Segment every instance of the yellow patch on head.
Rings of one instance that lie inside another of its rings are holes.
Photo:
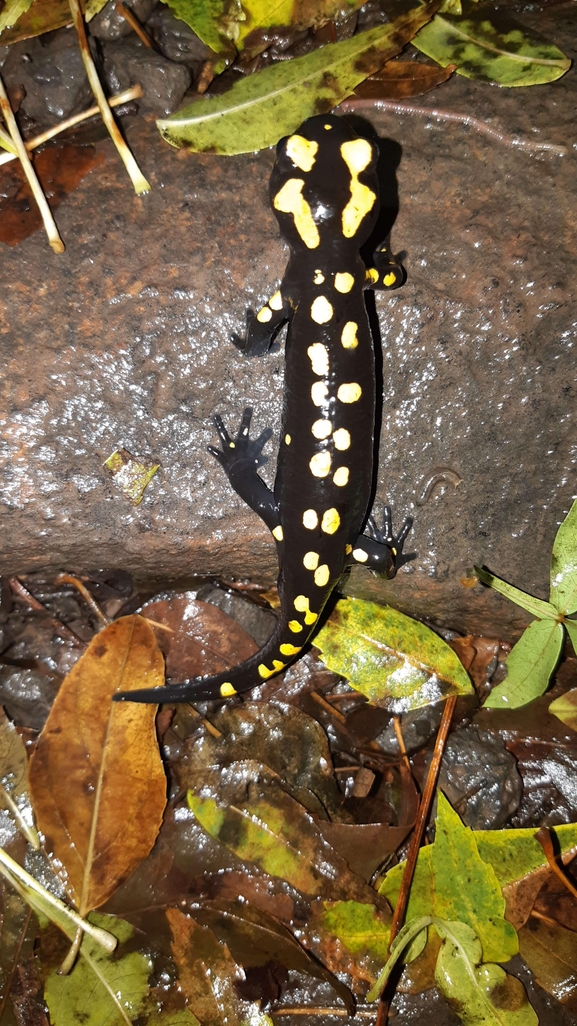
[[[310,469],[313,476],[320,478],[326,477],[330,473],[331,463],[331,454],[326,451],[315,453],[309,462]]]
[[[337,397],[342,403],[350,404],[358,401],[362,394],[361,386],[358,383],[352,382],[350,383],[345,383],[339,386],[337,393]]]
[[[335,431],[333,437],[335,448],[340,451],[345,451],[350,447],[351,441],[351,436],[348,430],[341,428]]]
[[[281,525],[277,525],[271,532],[274,538],[278,541],[282,541],[284,536],[283,533],[283,529]]]
[[[344,348],[356,348],[358,345],[358,339],[357,335],[358,325],[355,321],[348,321],[344,326],[341,336],[341,343]]]
[[[315,406],[320,407],[327,401],[328,393],[328,386],[323,381],[318,381],[313,384],[311,388],[311,395],[312,401]]]
[[[330,572],[328,564],[323,564],[318,567],[314,574],[314,581],[316,586],[320,587],[324,587],[328,582],[330,577]]]
[[[297,654],[302,650],[302,646],[298,647],[287,643],[279,645],[279,650],[282,655],[288,656],[292,656]]]
[[[359,138],[354,140],[349,140],[341,145],[341,154],[351,174],[351,181],[350,186],[351,196],[342,214],[342,228],[345,238],[353,238],[365,216],[371,211],[376,201],[376,193],[358,180],[358,176],[369,164],[372,158],[372,147],[366,139]]]
[[[303,518],[302,518],[304,527],[310,530],[315,529],[318,525],[318,516],[315,510],[311,509],[307,509],[303,514]]]
[[[296,134],[287,139],[286,152],[296,166],[304,172],[309,172],[314,165],[316,154],[318,150],[318,143],[307,139],[297,134]]]
[[[349,468],[344,466],[338,468],[335,472],[333,476],[333,481],[335,485],[339,487],[343,487],[347,485],[349,480]]]
[[[321,526],[322,531],[328,534],[334,534],[338,529],[340,525],[340,516],[336,508],[330,508],[324,512],[322,519]]]
[[[353,556],[357,562],[365,563],[368,559],[368,553],[364,550],[360,548],[353,549]]]
[[[290,434],[287,433],[285,436],[285,443],[286,445],[290,445],[291,443],[291,438]]]
[[[304,555],[303,560],[303,564],[307,570],[313,571],[318,567],[319,563],[319,554],[313,551],[309,551]]]
[[[261,323],[265,323],[269,322],[272,318],[272,312],[268,306],[263,306],[257,314],[257,320]]]
[[[220,687],[220,693],[221,697],[230,697],[237,694],[236,690],[230,682],[224,682]]]
[[[339,272],[335,274],[334,283],[335,288],[339,293],[345,294],[350,292],[354,285],[354,276],[348,272]]]
[[[373,267],[366,270],[366,281],[372,284],[376,284],[379,280],[379,273],[377,269]]]
[[[320,243],[320,236],[309,205],[302,195],[302,190],[304,186],[302,179],[291,178],[287,180],[274,198],[273,203],[274,207],[281,212],[293,215],[295,227],[301,239],[309,249],[316,249]]]
[[[321,343],[315,343],[308,347],[307,351],[311,364],[314,373],[320,376],[324,376],[328,374],[329,368],[329,356],[327,347]]]
[[[315,269],[315,275],[313,280],[315,284],[319,285],[325,282],[325,277],[323,273],[320,269]]]
[[[298,633],[303,630],[303,626],[296,620],[292,620],[288,622],[289,629],[294,633]]]
[[[313,423],[311,430],[314,437],[318,439],[324,439],[329,437],[332,431],[332,421],[320,419]]]
[[[271,309],[276,311],[280,311],[283,306],[282,292],[278,291],[269,299],[268,304]]]
[[[386,287],[390,287],[396,282],[397,278],[396,273],[390,272],[384,276],[383,281]]]
[[[318,324],[324,324],[331,320],[334,311],[332,306],[325,296],[318,296],[313,302],[311,306],[311,317],[314,322]]]

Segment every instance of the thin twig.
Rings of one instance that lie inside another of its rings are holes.
[[[42,133],[24,142],[27,152],[32,151],[55,136],[84,121],[99,114],[99,106],[94,106],[79,114],[68,118]],[[142,97],[143,93],[141,85],[136,85],[108,99],[109,106],[115,107]],[[0,165],[17,158],[12,153],[0,154]]]
[[[558,864],[554,850],[549,829],[546,827],[542,827],[533,835],[543,849],[546,858],[550,868],[563,883],[573,896],[577,897],[577,889]]]
[[[83,16],[78,0],[69,0],[69,4],[79,41],[81,54],[89,82],[100,111],[102,118],[133,183],[137,195],[150,191],[150,185],[144,177],[134,157],[123,138],[115,121],[107,101],[93,61],[87,38]]]
[[[0,108],[12,140],[15,146],[25,174],[30,187],[41,214],[50,245],[55,253],[60,254],[64,252],[65,247],[57,228],[51,211],[39,181],[33,167],[18,128],[1,76],[0,77]]]
[[[33,609],[37,611],[42,612],[48,617],[57,634],[67,640],[72,641],[76,646],[85,647],[86,643],[70,628],[57,618],[53,616],[49,611],[21,582],[17,577],[13,576],[8,578],[8,582],[14,594],[29,605]]]
[[[340,1007],[312,1006],[295,1006],[276,1009],[270,1009],[268,1014],[272,1016],[301,1015],[322,1016],[335,1016],[345,1018],[359,1018],[374,1019],[374,1010],[357,1009],[352,1013],[346,1009]]]
[[[393,112],[401,115],[406,114],[429,117],[463,124],[488,137],[510,147],[518,147],[530,152],[537,152],[546,151],[559,156],[566,156],[568,147],[545,142],[536,142],[528,140],[502,132],[471,115],[467,114],[422,106],[400,103],[391,100],[379,99],[358,98],[345,100],[338,109],[344,112],[354,112],[358,110],[375,108]]]
[[[403,761],[410,775],[412,776],[411,767],[406,748],[402,731],[400,715],[394,714],[393,717],[393,726],[396,738]]]
[[[111,623],[110,618],[105,614],[96,601],[93,596],[82,582],[78,578],[73,575],[61,573],[55,577],[55,583],[60,584],[70,584],[76,588],[97,618],[104,624],[107,625]]]
[[[458,696],[450,696],[446,701],[433,752],[410,844],[398,898],[394,910],[389,943],[389,949],[402,926],[405,917],[412,881],[425,828],[429,815],[438,777],[443,752],[456,702]],[[379,1003],[376,1026],[383,1026],[387,1022],[390,1000],[386,987]]]
[[[131,10],[127,8],[118,0],[116,0],[115,6],[115,10],[125,19],[127,23],[139,37],[145,46],[154,50],[153,42]]]

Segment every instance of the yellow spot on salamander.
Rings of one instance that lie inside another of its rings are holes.
[[[274,198],[273,203],[274,207],[281,212],[293,214],[295,227],[301,239],[309,249],[316,249],[320,243],[320,236],[309,205],[302,195],[304,184],[302,179],[291,178],[287,180]]]
[[[330,473],[331,463],[331,456],[329,452],[324,451],[316,453],[309,462],[310,469],[313,476],[320,478],[326,477]]]
[[[279,650],[282,655],[288,656],[292,656],[297,654],[302,650],[302,646],[299,647],[289,644],[290,643],[280,644]]]
[[[320,407],[327,401],[328,393],[328,387],[325,382],[319,381],[313,384],[311,388],[311,395],[312,401],[315,406]]]
[[[354,283],[354,276],[348,272],[339,272],[335,274],[334,283],[335,289],[339,292],[343,294],[349,293],[353,287]]]
[[[379,273],[377,269],[373,267],[366,270],[366,281],[372,284],[376,284],[379,280]]]
[[[321,269],[315,269],[315,275],[313,280],[315,285],[319,285],[325,282],[325,277]]]
[[[307,570],[314,571],[318,567],[320,558],[318,553],[313,551],[309,551],[304,555],[303,560],[303,564]]]
[[[339,386],[337,393],[337,397],[342,403],[350,404],[358,401],[362,394],[361,386],[358,383],[352,382],[350,383],[345,383]]]
[[[319,614],[310,611],[306,611],[304,619],[305,619],[305,624],[311,626],[317,619]]]
[[[261,323],[265,323],[269,322],[272,318],[272,312],[268,306],[263,306],[257,314],[257,320]]]
[[[290,434],[287,433],[285,436],[285,443],[286,445],[290,445],[291,443],[291,438]]]
[[[340,525],[340,516],[338,512],[335,508],[330,508],[324,512],[322,519],[321,526],[322,531],[328,534],[334,534],[338,529]]]
[[[330,572],[329,568],[327,564],[323,564],[318,567],[314,574],[314,580],[315,584],[319,587],[324,587],[328,583],[330,576]]]
[[[333,476],[333,481],[335,485],[339,487],[343,487],[348,484],[349,476],[349,468],[344,466],[338,468],[335,472]]]
[[[351,545],[347,543],[345,547],[345,554],[348,555],[352,552],[352,545]]]
[[[298,595],[294,600],[294,605],[295,609],[300,612],[306,612],[309,608],[309,600],[306,596]]]
[[[321,343],[315,343],[308,347],[307,351],[311,364],[314,373],[320,376],[324,376],[328,374],[329,368],[329,356],[327,347]]]
[[[332,125],[327,123],[325,123],[324,127],[326,131],[331,130],[332,130]]]
[[[324,295],[316,297],[311,306],[311,317],[314,322],[318,324],[323,324],[329,322],[333,315],[333,308],[331,304]]]
[[[369,164],[372,158],[373,152],[371,145],[366,139],[359,138],[347,141],[341,145],[341,154],[351,174],[351,181],[350,186],[351,196],[342,213],[342,228],[345,238],[353,238],[365,216],[371,211],[376,201],[376,194],[369,188],[360,182],[358,176]]]
[[[276,311],[280,311],[283,306],[283,301],[282,296],[280,291],[278,291],[269,299],[268,304],[271,309]]]
[[[304,527],[310,530],[315,529],[318,525],[318,516],[315,510],[311,509],[307,509],[303,514],[303,518],[302,518]]]
[[[284,662],[275,659],[273,662],[273,669],[268,668],[265,664],[260,664],[258,667],[258,673],[264,680],[272,676],[280,670],[283,669],[286,664]]]
[[[390,287],[396,282],[397,278],[396,273],[390,272],[384,276],[383,281],[386,287]]]
[[[335,431],[333,437],[335,448],[340,451],[345,451],[350,447],[351,441],[351,436],[348,430],[341,428]]]
[[[332,429],[332,421],[320,419],[314,422],[311,429],[313,436],[318,439],[324,439],[330,436]]]
[[[220,695],[223,697],[230,697],[238,693],[230,682],[224,682],[220,687]]]
[[[318,143],[307,139],[297,134],[296,134],[287,139],[286,152],[296,166],[304,172],[309,172],[314,165],[317,151],[318,151]]]
[[[283,529],[281,525],[277,525],[272,531],[272,535],[278,542],[282,541],[284,536],[283,533]]]
[[[357,562],[365,563],[368,559],[368,553],[364,550],[360,548],[353,549],[353,556]]]
[[[358,325],[355,321],[348,321],[344,327],[341,336],[341,343],[344,348],[356,348],[358,345],[358,339],[357,335]]]
[[[288,622],[289,629],[294,633],[298,633],[303,630],[303,626],[296,620],[292,620]]]

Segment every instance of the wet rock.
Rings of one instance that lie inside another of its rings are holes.
[[[161,4],[147,21],[146,29],[155,41],[163,55],[171,60],[191,67],[195,78],[199,73],[203,64],[214,53],[198,37],[190,27],[183,21],[175,17],[167,7]]]
[[[503,740],[470,726],[455,731],[448,739],[442,762],[439,785],[466,825],[474,829],[495,829],[501,827],[519,806],[523,785],[514,757],[506,750]]]
[[[82,111],[94,101],[85,71],[76,36],[73,30],[64,29],[42,37],[13,44],[3,66],[2,75],[9,91],[23,90],[25,94],[20,105],[20,111],[41,126],[50,126],[65,118]],[[91,42],[92,56],[97,56],[97,44]]]
[[[88,29],[91,35],[103,41],[117,40],[134,33],[134,31],[127,21],[116,9],[114,1],[110,0],[88,24]],[[157,0],[125,0],[124,5],[131,10],[139,22],[143,24],[152,14],[157,5]]]
[[[271,635],[277,622],[277,618],[273,612],[256,604],[236,593],[219,588],[211,584],[206,584],[199,589],[197,597],[198,599],[215,605],[232,618],[255,640],[258,645],[263,645]]]
[[[48,716],[60,683],[60,678],[45,674],[37,670],[2,666],[0,670],[0,702],[4,707],[8,716],[18,725],[36,730],[41,730]]]
[[[439,702],[404,714],[400,717],[402,734],[406,750],[410,754],[422,748],[437,731],[442,717],[444,702]],[[388,755],[399,756],[399,747],[392,720],[377,740],[379,744]]]
[[[167,115],[176,110],[191,82],[191,73],[185,65],[176,64],[137,41],[129,43],[123,41],[103,44],[103,75],[110,93],[116,94],[135,84],[141,84],[144,96],[137,102],[143,110],[159,115]]]
[[[40,232],[9,252],[1,250],[3,287],[0,309],[0,518],[3,571],[22,572],[47,565],[80,569],[119,566],[160,587],[210,573],[272,581],[277,571],[275,545],[264,525],[236,496],[206,446],[217,443],[212,418],[217,411],[234,430],[246,405],[254,407],[254,433],[270,425],[278,442],[283,393],[283,348],[260,360],[246,360],[229,341],[231,331],[243,331],[246,306],[256,308],[277,289],[288,256],[267,199],[273,152],[227,158],[176,151],[162,142],[155,127],[140,121],[127,127],[129,140],[153,188],[148,197],[136,198],[111,142],[97,143],[106,158],[56,212],[68,250],[54,258]],[[387,601],[438,624],[493,637],[497,622],[504,640],[513,641],[527,622],[526,613],[493,592],[460,584],[474,562],[542,597],[548,594],[550,549],[558,524],[572,504],[576,425],[574,327],[577,317],[574,283],[577,235],[572,229],[577,190],[573,157],[534,156],[445,121],[363,110],[384,140],[383,150],[395,158],[400,210],[392,231],[392,248],[406,251],[407,283],[397,292],[376,297],[383,357],[384,395],[376,507],[390,501],[397,525],[406,513],[416,513],[410,546],[419,556],[390,583],[356,567],[347,587],[363,597]],[[455,78],[423,103],[469,113],[526,139],[572,144],[577,78],[572,72],[547,88],[507,90]],[[113,487],[102,462],[121,444],[136,456],[153,456],[162,465],[137,508]],[[575,57],[577,8],[540,12],[540,32]],[[425,505],[414,508],[422,480],[440,466],[455,470],[463,484],[437,490]],[[275,443],[269,442],[263,475],[274,479]],[[394,210],[395,194],[384,201]]]

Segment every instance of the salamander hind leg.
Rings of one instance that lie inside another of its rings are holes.
[[[251,407],[244,410],[236,438],[231,438],[220,416],[216,414],[214,421],[222,447],[222,450],[211,446],[207,447],[224,469],[234,490],[263,520],[272,532],[279,526],[278,510],[273,494],[257,472],[259,467],[263,466],[268,459],[262,452],[264,446],[272,434],[272,429],[266,429],[255,439],[250,439]]]
[[[369,533],[360,535],[350,557],[351,562],[357,563],[377,572],[385,573],[388,578],[393,578],[401,567],[415,557],[415,553],[403,554],[404,543],[413,523],[413,518],[407,517],[397,535],[393,533],[391,508],[386,505],[383,516],[383,529],[379,528],[372,516],[368,518],[367,525]]]

